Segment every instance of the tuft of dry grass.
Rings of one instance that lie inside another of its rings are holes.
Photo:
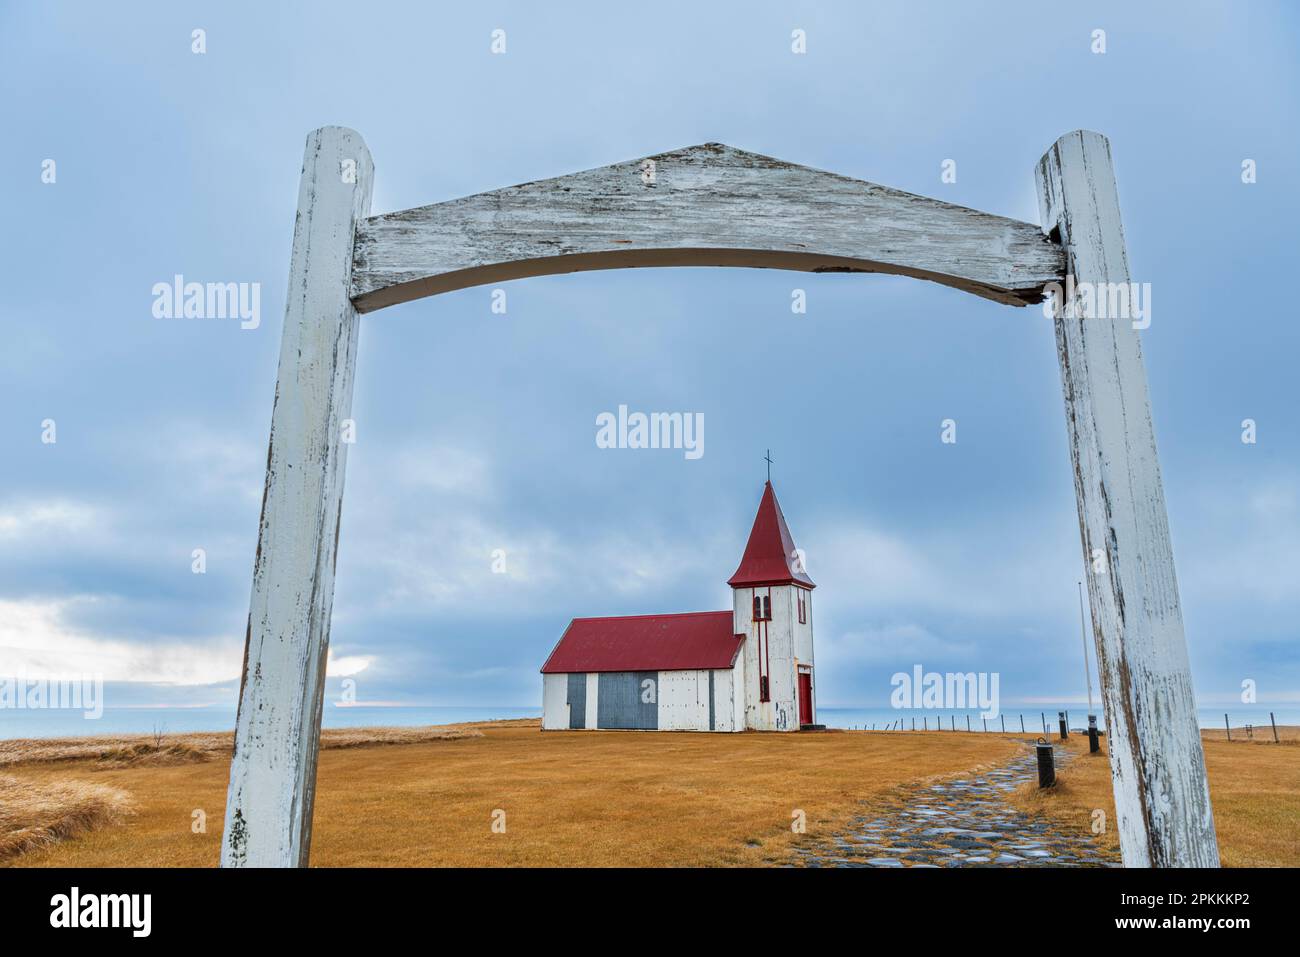
[[[0,862],[36,849],[48,847],[124,819],[130,812],[130,800],[125,791],[102,784],[71,780],[38,782],[25,781],[8,774],[0,776]]]
[[[1239,741],[1236,729],[1229,743],[1224,732],[1202,731],[1202,737],[1221,861],[1227,867],[1265,866],[1294,867],[1300,864],[1300,767],[1295,748],[1300,742],[1300,727],[1278,727],[1281,744],[1273,744],[1270,729],[1266,742],[1257,737]],[[1044,814],[1070,826],[1091,831],[1096,810],[1104,813],[1105,830],[1093,836],[1105,846],[1118,850],[1111,774],[1103,737],[1103,752],[1095,756],[1087,754],[1087,737],[1073,735],[1065,745],[1077,754],[1072,763],[1058,773],[1058,784],[1042,791],[1033,782],[1012,793],[1011,802],[1028,812]]]
[[[414,744],[482,737],[484,732],[472,724],[442,726],[336,729],[322,730],[321,745],[322,750],[354,748],[400,744]],[[531,720],[526,722],[531,726],[536,723]]]
[[[1025,812],[1049,817],[1073,829],[1092,834],[1098,845],[1115,853],[1119,852],[1118,833],[1115,827],[1109,760],[1104,749],[1095,755],[1087,753],[1087,736],[1072,735],[1064,745],[1059,741],[1052,742],[1056,748],[1064,747],[1073,752],[1073,761],[1065,768],[1057,767],[1057,782],[1049,789],[1039,789],[1036,778],[1022,785],[1009,795],[1010,803]],[[1094,811],[1100,808],[1106,816],[1102,821],[1103,828],[1094,830]]]

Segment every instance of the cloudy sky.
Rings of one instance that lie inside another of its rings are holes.
[[[235,704],[303,144],[310,129],[333,123],[359,130],[375,158],[375,214],[714,141],[1036,223],[1033,164],[1061,133],[1090,127],[1112,138],[1133,278],[1152,285],[1153,322],[1143,337],[1195,682],[1202,704],[1236,700],[1243,678],[1258,680],[1261,703],[1300,702],[1300,455],[1295,364],[1300,335],[1293,296],[1299,192],[1297,14],[1290,4],[996,4],[613,4],[241,3],[64,3],[0,6],[4,122],[0,401],[0,672],[95,671],[114,685],[113,703]],[[364,702],[538,705],[541,663],[571,616],[723,609],[773,450],[775,488],[813,578],[820,704],[885,705],[897,669],[1001,671],[1003,702],[1082,698],[1076,585],[1082,564],[1052,329],[1039,311],[1001,306],[932,284],[889,277],[679,269],[601,272],[510,282],[506,315],[493,314],[488,287],[396,306],[363,318],[333,623],[331,693],[350,674]],[[618,408],[704,413],[706,454],[597,448],[594,417]],[[154,318],[152,286],[179,273],[191,281],[260,283],[262,323]],[[939,442],[943,418],[959,423],[956,445]],[[807,314],[790,313],[793,288],[807,290]],[[1242,444],[1242,419],[1257,420],[1258,443]],[[1242,160],[1256,160],[1258,182],[1242,184]],[[807,54],[791,53],[792,30],[806,31]],[[492,573],[492,550],[505,549],[507,574]],[[506,31],[505,55],[489,50],[494,29]],[[944,160],[956,160],[957,182],[940,182]],[[1091,52],[1093,30],[1106,30],[1106,53]],[[206,574],[192,573],[194,549],[206,550]],[[194,29],[206,30],[206,53],[192,53]]]

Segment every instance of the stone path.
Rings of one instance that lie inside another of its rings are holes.
[[[1025,782],[1038,779],[1033,750],[1006,765],[968,778],[947,781],[873,802],[872,814],[854,820],[847,833],[838,834],[826,843],[795,848],[804,866],[838,867],[1093,866],[1120,866],[1118,855],[1098,845],[1090,835],[1017,810],[1004,797]],[[1073,755],[1058,749],[1056,755],[1058,769],[1069,762]]]

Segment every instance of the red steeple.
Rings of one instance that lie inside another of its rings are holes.
[[[800,565],[793,541],[769,480],[765,485],[764,491],[745,551],[739,567],[728,583],[733,587],[742,587],[796,583],[811,588],[816,587]]]

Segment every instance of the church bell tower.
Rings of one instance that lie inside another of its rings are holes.
[[[742,654],[744,693],[745,728],[756,730],[795,731],[816,725],[815,685],[811,596],[815,585],[806,573],[802,553],[796,548],[768,478],[740,565],[727,584],[733,588],[735,634],[746,636]]]

